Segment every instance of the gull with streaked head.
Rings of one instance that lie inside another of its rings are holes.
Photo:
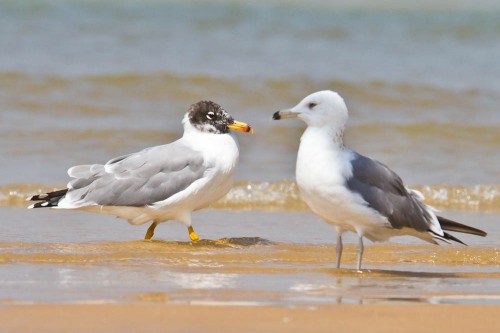
[[[219,105],[211,101],[201,101],[192,105],[183,118],[184,134],[180,139],[168,144],[147,148],[139,152],[114,158],[104,164],[79,165],[69,169],[67,174],[74,179],[67,184],[67,188],[57,191],[33,196],[27,200],[38,201],[28,208],[40,208],[51,207],[57,209],[81,210],[115,215],[135,225],[139,225],[152,221],[151,225],[147,231],[145,239],[151,238],[157,225],[168,220],[177,220],[185,224],[188,229],[190,240],[195,241],[199,239],[191,224],[191,213],[204,207],[223,197],[230,189],[234,182],[234,175],[239,157],[239,147],[237,137],[231,130],[235,130],[253,133],[253,129],[245,123],[236,121]]]

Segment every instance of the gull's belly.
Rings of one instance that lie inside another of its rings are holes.
[[[197,210],[203,208],[212,203],[218,200],[227,194],[234,184],[234,172],[231,171],[230,173],[219,173],[201,189],[194,195],[192,196],[193,210]]]
[[[155,204],[152,208],[159,212],[156,214],[161,214],[163,218],[171,218],[175,219],[177,215],[201,209],[221,198],[229,191],[234,183],[234,172],[231,172],[226,173],[218,172],[207,176],[195,182],[182,192],[177,194],[162,202]]]
[[[316,172],[303,172],[297,175],[297,182],[302,198],[314,213],[330,224],[347,231],[359,231],[388,226],[387,219],[368,206],[359,195],[350,191],[346,188],[342,177],[334,172],[321,172],[317,169]]]
[[[330,224],[343,230],[357,232],[372,234],[374,230],[391,228],[387,219],[374,210],[367,206],[359,196],[351,192],[343,186],[336,186],[325,189],[320,187],[316,188],[304,188],[299,185],[301,196],[314,213]]]

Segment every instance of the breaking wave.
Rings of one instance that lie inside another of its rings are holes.
[[[295,182],[290,180],[283,180],[270,182],[255,182],[245,181],[237,183],[229,193],[222,199],[209,207],[213,209],[238,210],[281,211],[308,211],[307,205],[301,200],[299,191]],[[416,190],[421,191],[425,197],[425,203],[440,209],[446,209],[491,212],[500,212],[500,184],[463,186],[453,185],[425,185],[411,186]],[[0,206],[15,206],[19,207],[28,206],[26,200],[29,196],[62,188],[65,185],[57,186],[50,186],[38,184],[12,184],[10,185],[0,186]]]

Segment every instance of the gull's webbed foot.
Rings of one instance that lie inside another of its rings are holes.
[[[191,226],[188,227],[189,236],[191,240],[192,241],[194,242],[200,240],[199,236],[195,233],[193,227]]]
[[[145,236],[145,239],[148,240],[152,238],[154,234],[154,231],[156,227],[158,224],[155,222],[154,221],[148,229]]]

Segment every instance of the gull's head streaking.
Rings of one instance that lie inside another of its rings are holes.
[[[296,117],[304,121],[308,126],[315,127],[332,129],[336,132],[345,127],[348,117],[348,111],[345,103],[342,97],[336,92],[328,90],[316,92],[306,97],[293,108],[281,110],[274,113],[273,119],[277,120]]]
[[[202,132],[217,134],[225,134],[229,133],[229,130],[236,130],[253,133],[253,129],[247,124],[235,120],[217,103],[210,101],[201,101],[192,105],[187,112],[183,122],[185,126],[189,123],[189,125]]]

